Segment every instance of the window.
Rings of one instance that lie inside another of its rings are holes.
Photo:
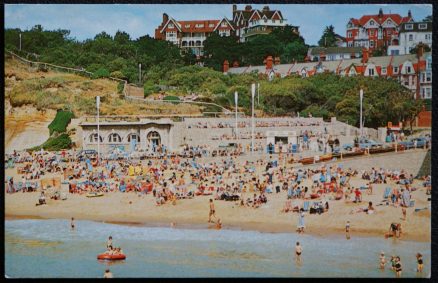
[[[347,34],[347,37],[350,38],[352,37],[352,33],[350,30]]]
[[[190,24],[185,24],[185,28],[190,28]]]
[[[427,63],[427,69],[430,69],[431,71],[432,67],[432,60],[429,60],[428,58]]]
[[[267,19],[264,19],[264,22],[267,23]]]
[[[427,23],[420,23],[419,25],[419,29],[427,29]]]
[[[174,28],[174,24],[173,23],[169,23],[168,27],[170,28]]]
[[[214,24],[209,24],[210,29],[212,27],[214,27]]]
[[[204,24],[196,24],[196,28],[203,28],[204,26]]]
[[[410,66],[406,66],[406,70],[405,68],[406,73],[411,73],[411,67]]]
[[[226,22],[222,22],[221,25],[223,27],[227,27],[228,26]]]
[[[405,29],[408,30],[413,30],[413,24],[405,24]]]
[[[409,41],[413,41],[413,35],[411,34],[409,34]]]
[[[370,25],[373,26],[374,25],[374,21],[372,21],[374,20],[370,21]]]
[[[399,50],[391,50],[391,55],[399,55]]]
[[[432,73],[430,72],[426,72],[426,77],[425,81],[428,82],[432,82]]]
[[[135,134],[130,134],[128,137],[128,142],[131,142],[132,139],[134,139],[137,141],[135,142],[140,142],[140,137],[139,135],[134,133]]]
[[[369,68],[368,71],[368,75],[370,76],[374,76],[374,68]]]
[[[119,143],[121,142],[121,138],[119,134],[115,133],[113,133],[109,135],[108,141],[111,143]]]
[[[397,74],[399,70],[398,70],[399,68],[398,67],[394,67],[394,74]],[[397,50],[398,51],[398,50]],[[398,53],[398,52],[397,53]]]
[[[370,47],[374,47],[374,41],[372,39],[370,42]]]
[[[98,134],[96,133],[92,134],[89,137],[89,142],[92,143],[97,143],[98,141]],[[99,138],[101,143],[102,141],[103,143],[103,140],[101,136]]]
[[[391,34],[391,30],[387,30],[387,32],[386,32],[389,37]]]
[[[370,30],[370,36],[374,36],[375,35],[375,31],[374,30]]]
[[[431,33],[427,33],[426,35],[425,33],[425,40],[427,41],[431,41],[432,35],[431,37]]]
[[[386,74],[387,72],[387,68],[386,67],[382,67],[381,72],[382,74]]]

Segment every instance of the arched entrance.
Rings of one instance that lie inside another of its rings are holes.
[[[157,148],[161,143],[161,138],[158,132],[154,131],[152,131],[148,133],[147,138],[148,146],[149,144],[149,149],[155,152]]]

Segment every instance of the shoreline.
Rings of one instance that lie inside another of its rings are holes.
[[[187,229],[195,230],[210,229],[208,223],[201,223],[194,221],[177,222],[174,227],[170,227],[170,223],[155,221],[130,221],[99,218],[100,217],[88,217],[79,219],[75,218],[76,221],[90,221],[116,225],[135,227],[162,228]],[[242,231],[253,231],[263,233],[288,233],[297,234],[294,222],[289,226],[280,225],[275,223],[273,224],[264,223],[262,227],[259,223],[233,223],[221,226],[223,230]],[[321,231],[315,231],[311,229],[307,229],[303,235],[309,235],[322,238],[337,237],[345,237],[344,229],[340,228],[322,227]],[[5,220],[13,221],[14,220],[60,220],[64,219],[69,222],[69,218],[65,217],[44,217],[40,215],[5,214]],[[376,229],[364,231],[365,229],[356,230],[350,229],[350,238],[358,237],[365,238],[369,237],[382,238],[382,240],[386,240],[380,230]],[[431,242],[431,234],[429,238],[419,235],[408,235],[404,234],[400,240],[403,241],[424,242]]]

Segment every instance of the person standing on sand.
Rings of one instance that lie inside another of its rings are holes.
[[[296,260],[297,263],[301,263],[301,261],[302,247],[299,242],[296,242],[295,250]]]
[[[348,241],[350,238],[350,223],[351,222],[347,221],[345,229],[346,229],[346,237]]]
[[[113,275],[109,269],[106,269],[104,274],[104,278],[113,278]]]
[[[402,207],[402,212],[403,218],[401,219],[405,221],[406,219],[406,217],[407,211],[405,207]]]
[[[215,209],[213,201],[213,199],[210,199],[210,205],[209,218],[208,222],[210,223],[214,223],[211,219],[212,215],[215,219],[216,218],[215,213]]]
[[[305,224],[304,221],[304,211],[302,207],[300,210],[300,213],[298,221],[298,226],[297,224],[298,232],[301,233],[299,234],[304,233]]]

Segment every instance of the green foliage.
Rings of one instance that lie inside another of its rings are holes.
[[[63,134],[57,136],[51,137],[45,142],[42,145],[31,148],[29,151],[36,151],[41,150],[42,147],[44,150],[53,151],[57,151],[71,148],[72,144],[72,141],[68,134],[63,133]]]
[[[303,60],[307,52],[308,47],[306,45],[303,38],[296,34],[291,26],[286,26],[282,28],[276,28],[269,34],[261,34],[250,37],[248,41],[243,43],[239,43],[237,38],[233,37],[222,37],[215,33],[208,37],[204,43],[205,65],[218,71],[222,71],[224,61],[227,59],[231,67],[236,60],[241,66],[252,65],[262,65],[264,60],[268,55],[275,56],[279,56],[282,62],[290,62],[294,60]]]
[[[103,68],[99,68],[101,69],[96,70],[93,74],[92,78],[95,79],[102,78],[106,78],[110,76],[110,74],[108,70]]]
[[[108,77],[109,73],[118,72],[117,76],[121,78],[126,78],[130,83],[138,81],[138,64],[142,63],[142,71],[147,73],[151,67],[158,65],[164,66],[165,70],[169,70],[181,66],[185,63],[187,58],[181,55],[178,47],[166,41],[156,40],[148,36],[143,36],[133,41],[126,32],[121,31],[117,31],[114,37],[104,32],[97,34],[93,39],[89,39],[81,42],[69,37],[71,31],[65,30],[44,30],[40,24],[28,30],[10,29],[4,29],[5,46],[10,49],[31,60],[35,60],[59,65],[78,68],[83,68],[91,72],[99,71],[96,77]],[[22,33],[22,49],[29,53],[18,53],[19,43],[19,34]],[[39,54],[38,58],[28,58],[31,53]]]
[[[125,83],[123,82],[119,82],[117,86],[117,93],[122,94],[123,92],[124,87]]]
[[[147,81],[144,85],[144,96],[145,98],[151,94],[158,92],[160,89],[159,87],[155,85],[152,81]]]
[[[174,101],[180,101],[180,98],[176,96],[167,96],[163,98],[163,101],[170,101],[168,102],[177,103]]]
[[[74,116],[72,112],[68,111],[58,111],[53,121],[48,125],[50,135],[51,135],[55,132],[60,133],[62,133],[66,131],[68,125],[73,117]]]
[[[318,41],[318,45],[322,47],[335,47],[336,45],[336,33],[334,32],[334,28],[331,24],[330,26],[326,26],[320,40]]]
[[[426,52],[430,52],[431,50],[432,49],[428,46],[430,45],[424,44],[424,48],[423,51]],[[410,50],[410,54],[416,54],[418,49],[417,46],[415,47]]]

